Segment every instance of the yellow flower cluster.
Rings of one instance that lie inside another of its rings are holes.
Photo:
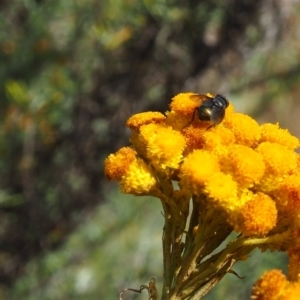
[[[213,126],[208,122],[201,121],[197,116],[196,110],[208,97],[190,93],[183,93],[174,97],[170,105],[171,110],[164,115],[157,112],[147,112],[134,115],[127,121],[127,125],[132,131],[131,148],[122,148],[115,154],[110,155],[105,162],[105,173],[109,179],[120,181],[121,187],[124,192],[138,195],[155,194],[155,190],[161,190],[162,181],[167,180],[177,181],[180,190],[189,197],[193,195],[205,197],[226,219],[235,230],[247,236],[254,235],[265,235],[283,226],[280,222],[287,223],[287,217],[291,228],[296,230],[300,225],[300,161],[299,156],[294,150],[299,147],[299,140],[287,131],[279,128],[278,124],[265,124],[260,126],[255,120],[245,114],[235,113],[231,103],[227,109],[223,122],[217,126]]]
[[[122,192],[137,195],[154,195],[162,201],[168,230],[173,230],[169,237],[165,231],[164,244],[164,255],[170,251],[170,255],[174,255],[172,259],[165,258],[164,273],[170,276],[172,269],[178,281],[189,287],[186,281],[189,274],[206,276],[206,264],[201,270],[201,259],[207,255],[205,245],[212,239],[211,251],[233,230],[240,234],[236,241],[228,244],[225,253],[233,247],[234,251],[225,257],[234,257],[235,261],[243,258],[256,247],[260,247],[262,251],[266,249],[287,251],[290,259],[288,280],[279,270],[268,271],[254,286],[252,298],[258,300],[288,300],[300,299],[300,156],[295,150],[300,146],[299,139],[293,136],[286,130],[280,128],[278,124],[259,124],[249,116],[235,112],[232,104],[224,108],[225,114],[223,119],[222,111],[215,121],[203,121],[199,112],[210,115],[209,106],[202,105],[216,96],[210,94],[202,95],[191,93],[182,93],[174,97],[166,114],[155,112],[140,113],[129,118],[126,124],[132,131],[131,146],[122,148],[114,154],[109,155],[105,161],[105,173],[108,179],[119,181]],[[190,225],[186,235],[185,243],[181,242],[188,218],[190,199],[193,199],[193,209],[190,215]],[[179,283],[177,293],[184,295],[189,292],[180,289]],[[164,284],[176,280],[167,278]],[[213,242],[214,234],[218,240]],[[185,253],[181,259],[180,253]],[[181,262],[187,263],[181,267]],[[195,278],[191,282],[198,282]],[[171,227],[169,222],[174,222]]]

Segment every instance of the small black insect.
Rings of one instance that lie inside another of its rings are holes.
[[[194,120],[196,111],[198,111],[198,116],[199,120],[204,121],[208,121],[212,124],[206,129],[208,129],[212,127],[221,123],[224,118],[225,114],[225,109],[229,106],[229,102],[224,96],[217,94],[213,96],[206,96],[207,98],[208,99],[204,100],[200,106],[195,108],[191,122],[187,123],[189,124],[184,127],[186,127],[191,124]],[[196,95],[191,96],[193,97],[201,98],[204,96]]]

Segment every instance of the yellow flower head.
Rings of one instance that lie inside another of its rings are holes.
[[[136,158],[137,154],[135,150],[129,147],[123,147],[114,154],[110,154],[106,159],[104,163],[104,170],[105,174],[109,180],[121,180],[122,176],[127,172],[130,165]]]
[[[276,175],[283,176],[288,174],[292,174],[295,169],[296,171],[297,165],[297,156],[294,152],[289,150],[285,147],[275,143],[265,142],[260,144],[257,148],[257,152],[261,154],[264,160],[266,167],[266,173]]]
[[[287,148],[291,150],[293,150],[299,147],[299,139],[294,136],[291,135],[288,130],[280,129],[278,123],[274,124],[266,123],[268,124],[265,124],[261,125],[261,138],[260,142],[267,142],[276,143],[282,145]]]
[[[221,172],[216,172],[209,177],[205,183],[205,187],[204,191],[205,193],[217,207],[223,208],[225,207],[227,211],[230,210],[234,210],[237,203],[238,203],[237,184],[230,175],[225,174]]]
[[[296,153],[279,144],[275,143],[267,142],[263,142],[258,146],[256,150],[263,158],[266,167],[264,175],[260,183],[262,190],[267,192],[276,189],[286,175],[293,174],[297,170],[298,162],[298,158]]]
[[[234,113],[229,115],[227,119],[226,117],[223,122],[224,126],[230,129],[233,133],[236,139],[236,143],[251,147],[255,146],[258,142],[260,138],[261,133],[260,132],[260,128],[256,121],[250,117],[246,115],[238,113]]]
[[[140,152],[157,170],[164,171],[168,168],[173,170],[174,169],[178,169],[183,157],[183,153],[186,144],[185,139],[182,134],[178,131],[176,131],[170,127],[158,124],[148,124],[140,127],[140,132],[134,136],[133,142],[135,146]]]
[[[202,193],[202,189],[204,184],[214,173],[218,172],[220,168],[219,163],[217,156],[210,152],[203,150],[195,150],[194,152],[188,155],[186,159],[183,163],[181,167],[179,176],[181,180],[180,181],[180,186],[185,189],[189,190],[192,193],[199,195]]]
[[[256,235],[265,235],[276,225],[277,219],[277,211],[275,203],[268,195],[262,193],[258,193],[240,209],[239,214],[239,222],[232,224],[237,232],[242,232],[245,236]]]
[[[259,182],[263,175],[265,170],[265,165],[262,156],[255,151],[251,148],[241,145],[233,145],[227,147],[227,155],[221,160],[222,164],[222,170],[226,173],[231,174],[234,179],[238,182],[241,188],[247,187],[247,188],[251,187]]]
[[[127,171],[121,179],[120,184],[122,192],[137,195],[144,195],[151,194],[151,192],[157,188],[157,183],[155,175],[151,169],[142,159],[138,158],[132,162],[129,167]]]

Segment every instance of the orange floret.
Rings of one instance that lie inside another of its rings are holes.
[[[162,113],[158,112],[142,112],[144,113],[139,113],[134,115],[127,120],[126,125],[128,127],[132,129],[138,129],[143,125],[145,125],[151,123],[162,123],[164,122],[166,118]]]
[[[254,300],[277,300],[281,299],[280,297],[284,292],[284,290],[288,282],[285,276],[282,272],[281,270],[272,270],[264,273],[262,277],[257,281],[253,287],[252,296],[251,298]]]
[[[236,139],[236,143],[251,147],[255,146],[258,142],[260,138],[260,128],[257,122],[249,116],[243,114],[237,113],[233,113],[235,114],[231,114],[226,118],[225,118],[223,122],[224,126],[230,129],[233,133]]]
[[[111,154],[105,159],[104,164],[104,170],[105,174],[109,180],[121,180],[122,176],[128,171],[130,165],[135,159],[137,154],[136,151],[129,147],[124,147],[120,149],[114,154]]]
[[[240,210],[240,222],[233,224],[236,232],[242,232],[245,236],[256,235],[264,235],[268,233],[276,224],[277,220],[277,211],[275,203],[268,195],[261,193],[257,193],[252,200],[248,201]]]
[[[126,173],[121,179],[120,184],[122,192],[137,195],[147,195],[152,193],[150,192],[157,188],[157,183],[155,175],[151,169],[146,164],[142,159],[139,158],[131,163]]]
[[[233,145],[228,147],[227,148],[227,156],[221,160],[222,164],[222,169],[227,173],[231,174],[235,180],[239,183],[240,187],[245,188],[251,187],[259,182],[263,175],[265,170],[265,165],[262,156],[252,149],[248,147],[241,145]]]
[[[293,150],[299,147],[299,139],[296,137],[291,135],[288,130],[283,129],[279,128],[279,127],[278,123],[274,124],[269,123],[261,125],[261,142],[269,142],[281,144],[291,150]]]
[[[196,150],[188,155],[181,167],[179,177],[181,178],[180,185],[182,188],[186,189],[195,194],[200,195],[202,191],[203,185],[213,174],[219,171],[219,164],[217,156],[210,152],[203,150]]]

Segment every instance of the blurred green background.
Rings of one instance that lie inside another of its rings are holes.
[[[300,32],[300,2],[289,0],[227,0],[196,1],[192,0],[101,0],[66,0],[62,1],[40,0],[1,0],[0,5],[0,171],[0,299],[81,299],[118,299],[119,291],[126,287],[137,288],[155,276],[159,289],[162,275],[161,252],[161,234],[164,223],[158,199],[140,198],[120,194],[116,185],[103,178],[103,160],[110,153],[127,144],[129,135],[124,125],[128,117],[134,113],[147,110],[167,111],[171,97],[183,91],[222,93],[233,103],[237,111],[249,113],[260,122],[276,122],[300,137]],[[286,271],[287,260],[285,254],[253,252],[249,261],[238,263],[233,269],[241,276],[247,276],[242,280],[229,273],[205,299],[249,299],[252,284],[264,270],[279,267]],[[125,293],[124,299],[148,299],[147,294]]]

